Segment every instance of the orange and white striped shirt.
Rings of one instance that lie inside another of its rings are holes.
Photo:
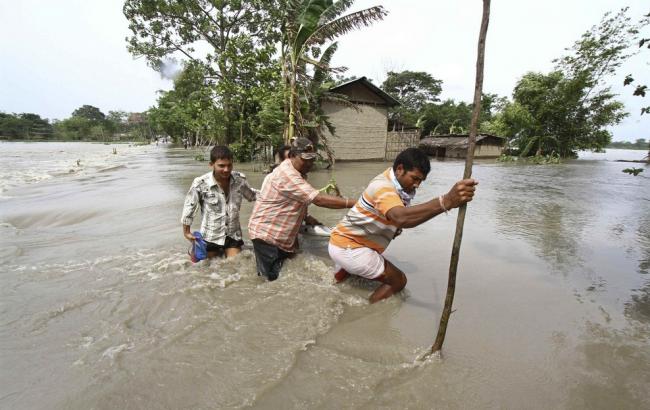
[[[385,216],[389,210],[398,206],[404,207],[405,205],[390,177],[391,167],[384,172],[373,179],[356,203],[331,233],[330,240],[331,244],[341,248],[353,248],[368,247],[380,253],[384,251],[394,237],[398,227]]]
[[[293,166],[290,159],[286,159],[269,174],[265,179],[260,192],[257,197],[248,225],[250,239],[260,239],[290,253],[295,250],[296,238],[301,224],[306,214],[308,206],[320,192],[312,187]]]

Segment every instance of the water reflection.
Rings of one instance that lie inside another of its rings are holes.
[[[625,315],[631,319],[650,324],[650,280],[644,286],[636,291],[625,305]]]
[[[644,274],[648,274],[650,267],[650,216],[646,212],[641,218],[637,232],[638,243],[640,250],[639,269],[639,273]]]
[[[587,206],[576,206],[575,197],[582,194],[575,189],[578,188],[576,171],[567,165],[558,167],[521,167],[514,172],[504,172],[499,175],[502,179],[495,189],[495,214],[498,232],[504,235],[523,239],[534,248],[538,256],[547,262],[553,270],[567,274],[573,269],[583,264],[579,250],[579,244],[582,240],[583,230],[592,222],[593,214]]]

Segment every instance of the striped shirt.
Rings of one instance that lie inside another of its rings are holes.
[[[227,196],[215,179],[212,171],[199,177],[195,178],[185,198],[181,220],[182,224],[191,226],[197,209],[201,208],[202,218],[200,232],[205,240],[220,245],[224,244],[226,236],[236,240],[241,240],[242,236],[239,215],[242,197],[253,202],[256,198],[256,190],[250,187],[244,174],[235,171],[231,172],[229,195]]]
[[[250,239],[259,239],[290,253],[295,250],[298,231],[307,211],[308,206],[320,192],[312,187],[293,166],[290,159],[286,159],[269,174],[265,179],[255,204],[248,225]]]
[[[390,209],[399,206],[404,208],[405,205],[399,194],[395,185],[391,180],[391,167],[373,179],[356,203],[334,229],[330,237],[330,243],[341,248],[356,248],[365,247],[370,248],[380,253],[384,251],[394,237],[397,230],[397,226],[393,222],[389,221],[386,215]]]

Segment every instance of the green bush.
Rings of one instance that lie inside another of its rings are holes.
[[[244,141],[246,142],[240,143],[238,142],[229,144],[229,147],[233,155],[235,161],[240,162],[247,162],[251,161],[252,157],[251,158],[252,152],[252,143],[248,140]]]

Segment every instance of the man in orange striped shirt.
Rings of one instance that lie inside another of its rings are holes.
[[[357,202],[331,233],[328,251],[337,266],[336,280],[341,281],[350,273],[383,283],[369,297],[371,303],[387,298],[405,287],[407,280],[405,274],[381,255],[389,244],[404,228],[415,227],[442,213],[472,200],[477,182],[472,179],[465,179],[458,182],[445,194],[421,204],[410,206],[416,190],[430,171],[430,160],[424,152],[416,148],[409,148],[399,154],[395,160],[393,166],[373,179]]]
[[[306,138],[298,138],[292,144],[289,156],[266,177],[256,200],[248,225],[249,235],[253,244],[258,274],[265,277],[270,281],[277,279],[284,260],[294,254],[297,248],[297,234],[307,211],[307,207],[312,203],[318,206],[332,209],[349,208],[353,205],[354,200],[323,194],[311,186],[305,179],[305,175],[310,171],[317,155],[311,141]],[[314,218],[309,218],[312,224],[317,223]]]

